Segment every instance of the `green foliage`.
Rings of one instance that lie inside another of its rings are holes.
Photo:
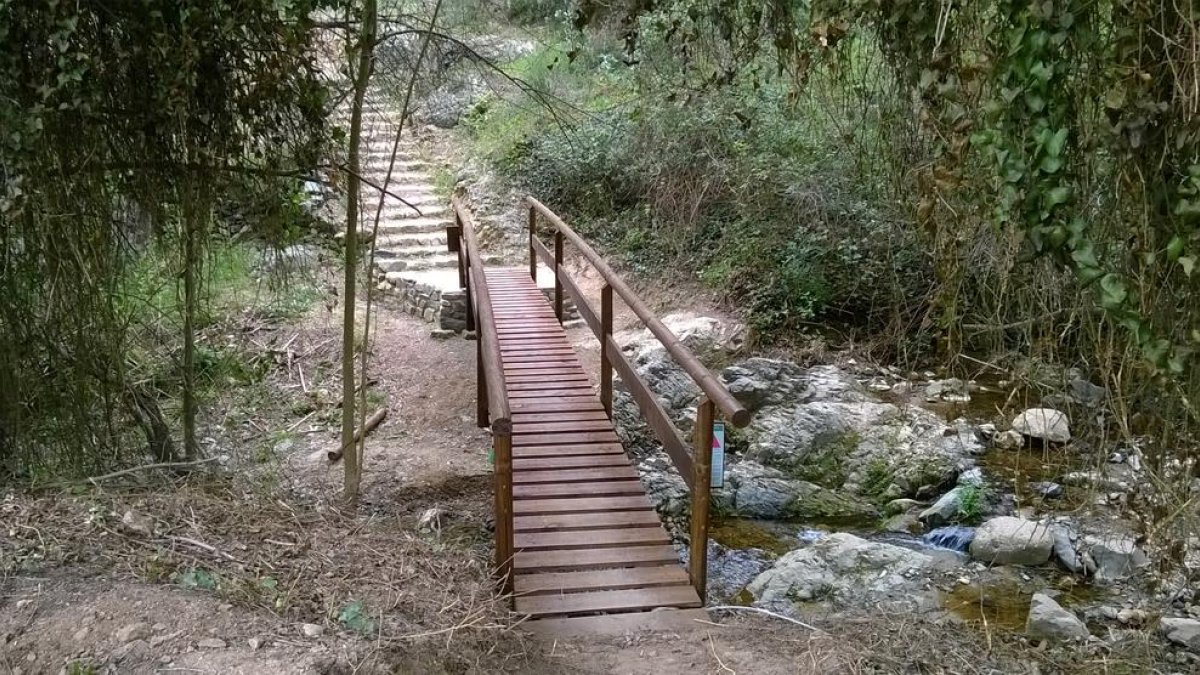
[[[296,242],[313,222],[300,214],[297,177],[315,165],[327,136],[324,121],[325,92],[311,50],[312,15],[323,2],[259,0],[235,4],[194,0],[153,7],[131,4],[0,2],[0,203],[0,399],[0,476],[87,473],[137,457],[146,444],[135,441],[141,431],[167,443],[150,442],[155,454],[170,453],[171,428],[158,407],[158,395],[192,397],[196,331],[204,321],[205,245],[220,241],[218,223],[236,224],[250,237],[280,245]],[[173,356],[183,334],[182,379],[165,392],[152,364]],[[170,336],[163,330],[170,325],[187,326]],[[138,284],[151,290],[143,294],[129,292]],[[162,314],[183,307],[167,322]],[[178,293],[186,302],[167,300]]]
[[[219,579],[213,572],[200,568],[192,568],[180,573],[174,574],[174,581],[185,588],[192,589],[197,589],[209,591],[216,591],[219,586]]]
[[[362,601],[354,600],[347,604],[339,614],[338,621],[348,629],[365,636],[372,636],[376,631],[377,623],[369,617]]]
[[[960,523],[968,525],[975,525],[982,521],[987,498],[987,489],[981,486],[971,485],[965,485],[961,487],[958,509],[955,519]]]

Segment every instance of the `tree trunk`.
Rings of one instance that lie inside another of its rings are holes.
[[[355,439],[355,365],[354,361],[356,298],[356,286],[358,267],[358,227],[360,203],[360,151],[363,105],[373,65],[377,13],[376,0],[364,0],[362,12],[361,31],[357,47],[357,67],[354,73],[354,93],[352,105],[348,154],[347,203],[344,284],[342,372],[343,379],[341,447],[344,453],[344,498],[349,503],[357,502],[361,477],[361,459]]]
[[[195,379],[195,319],[197,300],[197,276],[200,263],[197,241],[199,222],[195,200],[196,196],[191,192],[191,188],[185,188],[183,207],[183,237],[184,287],[183,330],[184,335],[183,364],[183,390],[182,394],[183,420],[184,460],[191,461],[197,457]]]

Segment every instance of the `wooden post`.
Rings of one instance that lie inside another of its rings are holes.
[[[693,585],[703,603],[706,596],[707,552],[713,431],[715,407],[711,400],[704,396],[698,408],[694,432],[694,481],[692,489],[689,564],[689,574]]]
[[[512,572],[514,552],[513,522],[512,475],[512,445],[510,423],[506,420],[498,420],[493,429],[495,540],[496,569],[501,581],[503,594],[512,593],[513,576]]]
[[[529,234],[529,262],[530,274],[536,286],[537,276],[537,256],[534,248],[533,241],[536,235],[536,228],[537,210],[530,205],[528,226]]]
[[[554,306],[556,317],[561,325],[564,319],[563,310],[563,295],[564,291],[562,283],[559,276],[562,272],[561,268],[563,259],[563,236],[561,232],[556,229],[554,239],[554,252],[555,260],[554,275],[555,293]]]
[[[612,420],[613,376],[613,371],[611,358],[609,354],[609,343],[613,330],[613,307],[612,288],[609,284],[605,283],[601,291],[601,329],[599,337],[601,344],[600,377],[600,399],[608,418]]]
[[[487,377],[483,362],[483,347],[484,335],[477,335],[476,339],[477,371],[476,377],[477,385],[477,426],[481,428],[489,426],[489,404],[487,388]]]

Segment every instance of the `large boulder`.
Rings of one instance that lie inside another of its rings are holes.
[[[1035,638],[1046,638],[1056,640],[1065,640],[1086,639],[1090,634],[1088,628],[1076,615],[1060,606],[1057,602],[1048,596],[1040,593],[1035,593],[1032,598],[1026,625],[1026,633]]]
[[[1160,622],[1160,630],[1169,641],[1183,646],[1193,651],[1200,652],[1200,621],[1188,618],[1162,618]]]
[[[917,518],[931,526],[937,526],[952,521],[959,512],[962,498],[966,489],[962,486],[957,486],[945,494],[932,505],[921,512]]]
[[[756,604],[771,605],[802,601],[828,600],[842,604],[873,604],[890,600],[905,601],[923,582],[920,572],[934,564],[934,558],[923,553],[894,545],[868,541],[848,533],[834,533],[819,539],[809,546],[792,551],[779,558],[772,567],[755,578],[747,588],[756,599]]]
[[[719,503],[726,504],[739,515],[757,518],[778,519],[817,519],[827,521],[850,521],[876,517],[876,511],[872,506],[851,496],[838,493],[806,481],[791,478],[782,472],[758,464],[752,461],[744,461],[730,467],[726,474],[726,485],[715,499]]]
[[[975,538],[970,545],[970,554],[981,561],[999,564],[1040,565],[1049,560],[1054,544],[1053,532],[1048,525],[1015,517],[1003,516],[988,520],[977,529]]]
[[[1023,412],[1012,421],[1012,428],[1024,436],[1052,443],[1068,443],[1071,438],[1069,420],[1065,414],[1052,408],[1032,408]]]

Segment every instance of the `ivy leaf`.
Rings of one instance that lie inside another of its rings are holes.
[[[1168,244],[1166,248],[1166,252],[1168,260],[1173,261],[1177,260],[1182,253],[1184,246],[1184,241],[1182,237],[1178,235],[1175,235]]]
[[[1062,128],[1050,136],[1048,140],[1045,148],[1048,155],[1052,157],[1060,157],[1065,147],[1066,142],[1070,131],[1066,128]]]
[[[1195,266],[1196,260],[1195,256],[1183,256],[1178,258],[1178,262],[1181,266],[1186,276],[1190,278],[1191,277]]]
[[[1059,157],[1051,156],[1045,156],[1039,164],[1039,170],[1047,174],[1052,174],[1056,173],[1061,169],[1063,162]]]
[[[1070,198],[1071,188],[1068,186],[1058,186],[1047,191],[1044,200],[1046,209],[1049,209],[1067,202]]]
[[[1025,95],[1025,101],[1027,106],[1032,112],[1037,113],[1041,112],[1045,107],[1045,101],[1038,95],[1030,93]]]
[[[1107,309],[1114,309],[1120,307],[1126,299],[1128,294],[1124,281],[1116,273],[1108,273],[1100,280],[1101,296],[1101,305]]]
[[[1072,260],[1081,268],[1098,268],[1099,264],[1095,254],[1094,247],[1091,242],[1085,242],[1084,244],[1072,251],[1071,256]]]

